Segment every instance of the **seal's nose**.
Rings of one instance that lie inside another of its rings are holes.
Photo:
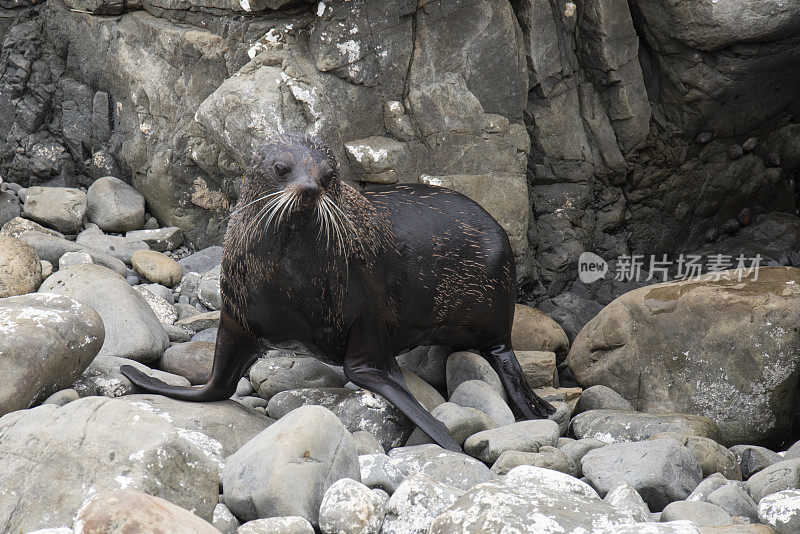
[[[294,187],[295,191],[299,198],[300,205],[303,207],[308,207],[314,204],[319,196],[321,189],[318,183],[309,176],[304,176],[299,178],[298,178]]]

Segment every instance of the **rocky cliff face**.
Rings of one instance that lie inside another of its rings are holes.
[[[533,301],[579,292],[574,284],[579,253],[590,249],[607,258],[629,253],[652,254],[692,251],[714,240],[745,207],[753,213],[796,210],[794,177],[800,167],[800,0],[765,0],[738,2],[651,0],[516,0],[430,1],[140,0],[0,0],[0,175],[26,186],[49,182],[84,185],[101,176],[114,175],[131,182],[146,197],[148,208],[164,225],[180,226],[198,246],[221,242],[226,218],[236,201],[238,180],[255,146],[272,133],[295,130],[317,133],[335,148],[345,175],[360,183],[429,182],[462,191],[484,205],[508,231],[517,256],[522,287]],[[552,298],[544,308],[566,305]]]

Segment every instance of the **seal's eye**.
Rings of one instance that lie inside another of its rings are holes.
[[[321,179],[323,186],[329,186],[332,181],[334,177],[334,173],[333,170],[326,170],[322,175]]]
[[[280,177],[283,177],[287,175],[290,171],[289,167],[285,165],[282,163],[275,163],[274,166],[275,173]]]

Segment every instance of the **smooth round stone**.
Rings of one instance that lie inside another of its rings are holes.
[[[747,486],[740,482],[729,480],[719,473],[714,473],[701,481],[686,499],[692,501],[697,500],[702,501],[706,501],[713,492],[722,487],[729,485],[738,485],[743,488]]]
[[[213,310],[217,310],[221,309],[222,305],[220,285],[221,266],[218,266],[201,276],[198,284],[197,295],[201,303],[207,308]]]
[[[79,399],[80,397],[77,391],[73,389],[64,389],[54,393],[42,402],[42,404],[52,404],[58,406],[63,406],[71,402]]]
[[[723,441],[716,423],[709,418],[690,414],[668,413],[645,413],[613,409],[599,409],[586,411],[573,417],[570,424],[572,431],[577,438],[595,438],[608,443],[646,440],[655,434],[662,432],[674,432],[680,434],[695,435],[712,439],[718,442]]]
[[[88,202],[87,216],[90,221],[96,224],[104,231],[121,232],[140,229],[144,226],[145,203],[144,197],[129,185],[115,177],[107,176],[98,179],[90,186],[87,192]]]
[[[431,415],[444,423],[448,430],[449,435],[461,446],[469,436],[496,426],[490,417],[484,413],[473,408],[465,407],[449,402],[445,402],[437,406],[431,411]],[[434,443],[432,439],[417,426],[405,444],[408,446],[417,445],[428,443]]]
[[[688,448],[696,457],[705,477],[718,472],[722,474],[726,479],[742,481],[742,474],[741,469],[733,453],[715,441],[708,438],[669,432],[653,434],[649,439],[671,439]]]
[[[584,476],[603,495],[620,482],[625,481],[635,488],[653,511],[660,511],[670,502],[686,499],[702,479],[702,472],[696,459],[690,451],[671,440],[661,439],[641,442],[617,443],[593,450],[584,455],[581,463]]]
[[[450,397],[449,402],[465,407],[470,407],[478,410],[489,416],[497,426],[502,426],[514,423],[515,419],[513,413],[501,396],[496,391],[494,388],[485,382],[478,380],[467,380],[459,385]]]
[[[7,297],[35,292],[42,282],[42,267],[38,255],[30,245],[18,239],[0,234],[0,298]]]
[[[406,385],[414,397],[418,401],[430,412],[440,405],[446,402],[439,392],[421,378],[411,371],[405,370],[401,370]]]
[[[247,378],[244,377],[239,380],[235,393],[235,396],[240,397],[251,396],[254,392],[252,385]]]
[[[558,425],[554,422],[549,420],[528,420],[479,432],[469,437],[464,444],[464,448],[467,453],[487,463],[494,463],[504,451],[538,452],[541,447],[547,445],[553,447],[557,444],[559,433]]]
[[[125,490],[117,490],[99,494],[87,500],[75,518],[76,524],[81,525],[80,533],[85,534],[107,534],[111,532],[135,532],[141,534],[220,534],[215,527],[192,513],[166,500],[137,491]]]
[[[529,465],[559,471],[572,476],[578,476],[578,469],[575,463],[562,451],[554,447],[548,446],[541,446],[538,452],[526,452],[510,450],[504,451],[493,464],[491,470],[498,475],[502,475],[506,474],[515,467],[522,465]]]
[[[800,531],[800,489],[789,489],[771,494],[761,499],[758,504],[758,517],[761,522],[772,527],[776,534],[795,534]]]
[[[714,491],[707,497],[706,501],[719,507],[727,512],[733,517],[746,517],[752,522],[757,523],[759,520],[757,510],[757,505],[745,490],[734,484],[728,484]]]
[[[261,398],[269,400],[277,394],[284,391],[305,388],[340,387],[344,385],[344,380],[335,370],[314,358],[306,357],[273,357],[273,358],[260,358],[250,369],[249,375],[252,386]]]
[[[427,383],[439,390],[446,389],[446,361],[450,354],[453,352],[451,348],[443,346],[421,346],[396,357],[400,367],[413,372]]]
[[[583,391],[578,402],[575,410],[576,414],[590,410],[603,409],[611,409],[633,411],[634,407],[625,399],[619,394],[607,386],[597,385],[588,388]]]
[[[581,459],[590,451],[604,446],[608,443],[592,438],[586,438],[584,439],[575,440],[563,444],[559,443],[559,448],[572,459],[578,468],[578,472],[576,476],[582,476]],[[561,441],[562,437],[558,439]]]
[[[514,349],[520,351],[544,351],[556,353],[558,362],[563,361],[569,350],[569,342],[566,334],[558,323],[542,312],[534,308],[521,304],[516,304],[511,336]]]
[[[164,371],[187,378],[192,385],[199,385],[207,383],[210,378],[215,352],[215,344],[210,342],[195,341],[173,345],[166,350],[160,361],[159,368]]]
[[[488,467],[481,462],[464,454],[446,450],[437,445],[430,444],[416,446],[395,448],[389,451],[389,457],[394,461],[397,468],[407,476],[417,473],[423,473],[439,481],[462,490],[466,490],[477,484],[487,481],[495,477]]]
[[[631,485],[626,482],[620,482],[609,491],[603,500],[618,509],[629,513],[636,521],[643,522],[650,521],[651,514],[647,505],[637,491]]]
[[[683,520],[688,520],[701,527],[708,527],[729,525],[733,524],[733,520],[729,514],[717,506],[706,502],[696,501],[676,501],[667,505],[663,510],[661,516],[661,521],[665,522]]]
[[[322,533],[327,534],[351,533],[378,534],[384,519],[386,499],[373,492],[365,485],[352,479],[344,478],[333,483],[325,493],[320,507],[319,518],[319,526]]]
[[[147,250],[141,250],[133,253],[131,260],[135,270],[146,279],[151,282],[160,284],[167,287],[171,287],[179,283],[183,275],[183,272],[179,264],[174,260],[159,252]]]
[[[222,247],[218,246],[211,246],[183,258],[179,262],[184,272],[188,273],[192,272],[201,274],[201,275],[211,270],[215,267],[221,264],[222,252]]]
[[[450,397],[457,387],[468,380],[480,380],[488,384],[506,401],[507,398],[505,390],[497,374],[486,359],[479,355],[471,352],[455,352],[447,358],[446,368],[447,392]]]
[[[756,502],[760,502],[763,497],[786,489],[795,489],[800,488],[800,458],[796,458],[775,463],[751,476],[747,482],[748,490],[750,494]]]
[[[407,475],[406,471],[400,469],[398,460],[393,459],[382,453],[369,454],[359,455],[360,470],[362,483],[371,488],[379,488],[385,491],[390,495],[394,492]]]

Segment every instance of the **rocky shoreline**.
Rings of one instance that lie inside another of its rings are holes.
[[[0,227],[0,441],[0,528],[3,532],[100,533],[125,525],[140,532],[343,533],[569,532],[574,533],[788,533],[800,530],[800,442],[792,444],[800,364],[797,360],[800,270],[792,267],[762,267],[756,276],[736,271],[633,289],[613,301],[583,326],[572,343],[559,323],[532,307],[517,305],[512,339],[528,383],[558,409],[549,420],[517,421],[493,368],[476,354],[426,346],[399,357],[406,381],[416,398],[446,425],[465,453],[442,450],[383,398],[349,384],[340,369],[288,348],[267,348],[242,378],[231,401],[191,404],[141,392],[118,371],[121,364],[133,365],[173,385],[203,384],[210,373],[219,314],[220,247],[192,250],[178,228],[159,228],[138,192],[119,179],[101,177],[88,190],[4,184]]]

